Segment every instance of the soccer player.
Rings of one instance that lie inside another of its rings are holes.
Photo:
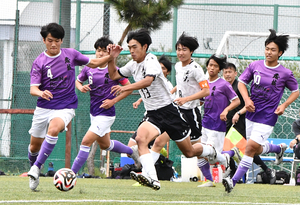
[[[166,79],[168,88],[170,92],[172,91],[173,87],[172,83],[167,79],[167,76],[171,73],[172,67],[172,63],[163,55],[159,58],[158,62],[159,61],[163,74]],[[128,143],[128,146],[131,147],[136,145],[135,136],[136,138],[136,131],[131,137]],[[136,109],[137,109],[140,104],[141,104],[142,100],[142,98],[140,98],[135,102],[133,104],[133,108]],[[154,140],[148,144],[149,150],[153,146]],[[168,134],[164,133],[162,134],[166,135]],[[175,98],[174,94],[175,94],[174,92],[173,97]],[[141,124],[143,121],[142,119]],[[158,152],[160,152],[159,150]]]
[[[268,153],[275,153],[276,157],[275,164],[279,164],[282,162],[284,153],[287,148],[287,145],[283,143],[279,145],[269,144],[267,140],[271,133],[279,115],[283,114],[287,106],[297,99],[299,95],[298,84],[291,70],[284,67],[278,63],[278,60],[283,54],[288,47],[288,35],[277,35],[275,30],[270,29],[270,34],[265,43],[265,60],[261,60],[253,62],[248,66],[239,78],[238,88],[245,102],[246,111],[246,134],[248,139],[245,154],[242,159],[235,174],[232,178],[224,178],[222,182],[227,192],[231,192],[237,181],[247,172],[253,161],[253,156]],[[285,102],[280,105],[279,104],[285,88],[286,87],[291,90],[291,94]],[[251,97],[249,96],[246,85],[251,82]]]
[[[226,131],[226,124],[227,116],[228,112],[236,107],[240,104],[240,100],[234,91],[230,83],[219,77],[220,71],[225,67],[226,63],[226,57],[217,57],[214,53],[206,63],[207,71],[209,76],[208,80],[209,84],[210,92],[209,96],[205,97],[204,108],[204,113],[202,123],[202,132],[201,143],[213,143],[218,151],[222,153]],[[202,159],[198,159],[198,165],[206,179],[206,181],[197,187],[215,187],[212,176],[210,170],[210,166],[208,162],[205,158],[200,158]],[[238,155],[238,150],[231,150],[229,151],[224,151],[225,156],[228,164],[231,156]],[[228,167],[226,167],[226,172],[229,172]]]
[[[152,41],[148,31],[144,29],[140,29],[129,33],[127,39],[128,47],[133,59],[124,66],[118,70],[114,63],[114,59],[118,56],[122,49],[120,46],[112,45],[109,47],[111,59],[108,65],[109,75],[111,79],[116,80],[125,77],[133,76],[135,83],[122,87],[117,85],[112,88],[112,92],[116,94],[131,90],[138,90],[143,100],[145,108],[147,112],[145,121],[138,127],[136,139],[140,156],[140,161],[145,171],[142,175],[131,171],[131,177],[142,184],[152,188],[155,190],[160,190],[160,182],[158,181],[156,172],[152,158],[148,148],[148,143],[165,131],[176,143],[185,156],[190,157],[197,156],[208,157],[212,160],[224,161],[223,157],[220,153],[216,152],[213,146],[207,145],[203,145],[199,143],[192,145],[190,141],[190,128],[179,111],[177,106],[172,103],[173,100],[166,84],[166,80],[163,74],[157,58],[152,53],[146,53]]]
[[[77,78],[76,85],[77,89],[84,93],[90,91],[90,109],[91,125],[89,129],[82,140],[80,147],[80,150],[72,165],[72,169],[76,174],[87,160],[89,154],[90,148],[94,141],[97,141],[101,149],[104,150],[113,151],[119,153],[126,153],[135,159],[139,159],[137,147],[133,155],[133,149],[116,140],[110,140],[110,129],[115,119],[115,108],[114,104],[118,102],[130,94],[132,92],[125,92],[115,97],[111,92],[111,87],[115,85],[129,85],[130,83],[127,78],[123,78],[114,81],[109,78],[107,66],[107,62],[96,69],[85,66]],[[96,58],[101,58],[109,55],[106,49],[108,45],[113,43],[108,37],[102,37],[95,42],[94,47],[96,50]],[[82,83],[88,80],[88,84],[84,85]]]
[[[231,84],[234,90],[238,96],[240,100],[240,105],[238,106],[234,109],[228,112],[227,116],[226,127],[226,134],[234,123],[234,127],[246,140],[246,134],[245,117],[246,109],[244,108],[245,104],[243,99],[238,89],[238,81],[236,78],[237,74],[236,67],[233,63],[227,63],[225,68],[223,70],[223,76],[225,80]],[[267,175],[270,180],[270,184],[274,184],[276,179],[275,172],[275,170],[273,169],[268,168],[266,164],[261,160],[260,156],[256,155],[257,156],[254,156],[253,162],[262,168]],[[234,161],[233,158],[230,158],[230,170],[231,168],[230,176],[232,177],[234,174],[236,170],[236,166]],[[238,159],[239,162],[242,159]]]
[[[33,191],[37,188],[39,181],[40,168],[45,162],[51,153],[58,139],[59,132],[66,130],[67,126],[74,116],[78,101],[75,91],[75,66],[80,65],[86,65],[95,68],[104,64],[111,57],[107,56],[102,58],[90,59],[74,49],[70,48],[61,48],[65,32],[62,26],[55,23],[51,23],[42,27],[40,33],[47,49],[37,57],[34,62],[30,73],[31,77],[30,94],[34,96],[38,96],[37,105],[34,114],[31,129],[28,131],[31,136],[30,144],[28,148],[28,157],[30,162],[31,168],[28,173],[29,179],[29,186]]]

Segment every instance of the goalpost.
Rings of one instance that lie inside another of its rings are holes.
[[[262,33],[252,32],[226,31],[223,37],[216,52],[217,55],[226,55],[228,58],[228,62],[234,63],[237,67],[238,77],[252,61],[261,60],[265,59],[264,52],[265,45],[265,41],[270,34],[270,32]],[[288,107],[283,115],[278,117],[278,121],[274,128],[273,137],[278,138],[294,138],[294,135],[291,129],[293,121],[299,117],[300,105],[300,100],[298,99]],[[289,47],[283,55],[279,60],[279,63],[293,71],[294,75],[297,79],[299,84],[300,80],[300,69],[299,44],[300,35],[295,34],[283,33],[283,35],[289,35]],[[290,94],[290,90],[285,89],[281,102],[282,103],[287,99]],[[281,33],[276,34],[281,36]]]

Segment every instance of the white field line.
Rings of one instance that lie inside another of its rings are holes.
[[[81,200],[16,200],[0,201],[0,205],[2,203],[59,203],[57,202],[65,203],[69,203],[88,202],[107,203],[109,202],[126,203],[147,203],[166,204],[225,204],[232,205],[230,204],[240,205],[244,205],[245,203],[249,205],[294,205],[296,204],[284,203],[261,203],[241,202],[223,202],[203,201],[150,201],[122,200],[88,200],[85,199]]]

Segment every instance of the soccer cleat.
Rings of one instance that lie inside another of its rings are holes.
[[[228,177],[231,171],[230,166],[230,158],[229,154],[225,153],[226,154],[223,154],[226,160],[224,165],[225,167],[224,173],[223,173],[222,177],[224,178]]]
[[[152,179],[149,177],[142,174],[139,174],[138,177],[139,183],[144,186],[147,186],[155,190],[159,190],[160,188],[160,182],[157,180]]]
[[[223,178],[222,183],[224,185],[225,189],[226,192],[230,193],[232,191],[233,187],[233,183],[231,178],[229,177],[225,178]]]
[[[27,174],[30,178],[29,179],[29,186],[31,190],[35,190],[39,184],[39,177],[40,169],[35,165],[33,165],[30,170]]]
[[[135,181],[139,182],[138,175],[136,172],[132,171],[131,170],[130,175],[131,179],[135,180]]]
[[[209,180],[206,181],[202,183],[203,184],[196,186],[199,187],[216,187],[215,183]]]
[[[139,157],[138,146],[139,145],[135,145],[131,147],[129,148],[131,148],[133,152],[130,156],[135,162],[137,169],[140,169],[141,167],[141,163],[139,159],[140,155]]]
[[[274,184],[276,180],[276,171],[273,169],[268,168],[265,172],[266,172],[267,175],[270,180],[270,184]]]
[[[239,164],[242,158],[240,154],[240,152],[238,148],[236,147],[232,147],[234,148],[230,149],[234,151],[234,156],[232,157],[237,164]]]
[[[281,149],[280,153],[276,154],[278,153],[275,154],[276,158],[275,160],[275,164],[278,165],[283,161],[283,157],[284,153],[287,148],[287,145],[284,143],[283,143],[279,144],[279,145]]]

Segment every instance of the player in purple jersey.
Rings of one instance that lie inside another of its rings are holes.
[[[202,132],[201,143],[211,144],[212,143],[218,151],[223,153],[227,160],[225,173],[229,175],[229,163],[230,157],[232,157],[239,154],[235,147],[233,150],[227,151],[222,152],[223,148],[226,131],[226,124],[227,116],[228,112],[236,107],[240,104],[240,100],[234,91],[230,83],[219,77],[220,72],[226,65],[226,57],[217,57],[214,53],[206,63],[207,71],[209,76],[208,80],[210,91],[210,95],[205,98],[204,109],[204,113],[202,123]],[[207,180],[197,187],[214,187],[215,185],[213,181],[212,175],[210,171],[210,166],[208,161],[203,158],[198,159],[198,165]]]
[[[107,62],[109,56],[101,58],[90,59],[74,49],[70,48],[61,48],[65,32],[62,26],[55,23],[51,23],[42,27],[40,34],[47,49],[37,57],[33,63],[30,75],[31,79],[30,94],[34,96],[38,96],[37,105],[34,114],[30,131],[31,139],[28,149],[28,157],[30,162],[31,168],[28,173],[29,179],[29,186],[32,190],[36,189],[39,183],[39,177],[40,169],[53,150],[58,138],[59,132],[66,130],[67,126],[74,116],[77,105],[77,97],[75,91],[75,66],[82,65],[86,65],[90,67],[95,68]]]
[[[111,92],[111,87],[115,85],[129,85],[130,83],[127,78],[122,78],[118,80],[111,80],[108,73],[107,64],[106,63],[95,69],[85,66],[77,77],[76,86],[83,93],[90,91],[90,107],[91,125],[89,129],[82,140],[80,147],[80,150],[72,165],[72,169],[76,174],[87,160],[89,154],[90,148],[94,141],[97,141],[101,149],[122,153],[126,153],[134,158],[133,149],[116,140],[110,140],[110,129],[115,119],[115,108],[114,104],[118,102],[130,94],[132,92],[125,92],[115,97]],[[106,49],[108,45],[113,43],[108,37],[102,37],[95,42],[94,47],[96,50],[96,58],[101,58],[109,55]],[[135,152],[136,160],[139,156],[136,147]],[[88,84],[84,85],[82,83],[88,80]]]
[[[229,177],[223,179],[223,184],[226,192],[230,193],[238,180],[246,173],[253,162],[253,156],[267,153],[275,153],[276,157],[275,164],[279,164],[282,162],[284,153],[287,148],[287,145],[283,143],[279,145],[269,144],[267,140],[271,133],[279,115],[283,114],[287,106],[297,99],[299,95],[298,84],[291,70],[284,67],[278,63],[278,60],[283,54],[288,47],[288,35],[281,35],[277,36],[275,30],[270,29],[271,33],[265,42],[265,60],[261,60],[253,62],[248,66],[239,78],[238,88],[245,102],[245,106],[247,111],[246,116],[246,134],[248,139],[245,154],[242,159],[234,176],[230,179]],[[279,104],[285,88],[286,87],[292,92],[286,101],[280,105]],[[251,98],[248,94],[246,84],[251,83]]]
[[[130,32],[127,39],[128,46],[133,59],[124,66],[118,70],[114,63],[114,59],[118,56],[122,49],[119,45],[109,45],[111,60],[108,65],[109,74],[110,78],[115,80],[124,77],[134,76],[135,83],[125,86],[115,86],[111,89],[113,93],[121,93],[130,90],[138,90],[143,100],[146,111],[145,121],[138,127],[136,139],[140,156],[140,161],[145,171],[141,175],[134,172],[130,173],[132,178],[141,184],[152,188],[155,190],[160,190],[160,183],[158,180],[152,157],[148,147],[148,143],[165,131],[167,132],[170,138],[174,140],[179,148],[185,156],[189,157],[198,156],[207,157],[212,160],[225,161],[224,157],[211,146],[198,143],[192,145],[189,137],[190,129],[187,123],[179,111],[177,106],[173,103],[173,99],[167,85],[157,58],[152,53],[146,53],[152,41],[148,31],[142,28],[141,30]]]

